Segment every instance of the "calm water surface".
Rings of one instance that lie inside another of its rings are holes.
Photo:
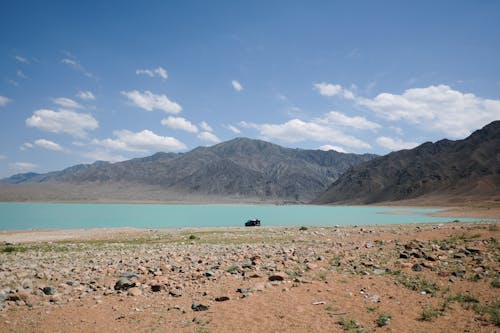
[[[390,224],[400,224],[426,222],[439,223],[452,221],[453,218],[432,217],[424,214],[435,212],[439,209],[419,208],[348,206],[309,206],[239,205],[159,205],[137,204],[76,204],[54,203],[0,203],[0,230],[57,229],[91,228],[102,227],[174,228],[183,227],[212,227],[243,226],[244,221],[255,217],[259,218],[264,226],[322,226],[345,225]],[[474,219],[468,219],[460,218],[461,221],[474,221]]]

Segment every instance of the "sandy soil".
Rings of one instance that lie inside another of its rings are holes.
[[[0,246],[0,301],[0,332],[345,332],[500,332],[500,271],[499,222],[485,222],[326,228],[233,228],[154,230],[128,229],[63,230],[47,231],[5,232],[0,234],[0,241],[12,243]],[[116,282],[124,272],[132,272],[135,286],[127,290],[115,290]],[[204,311],[193,311],[193,302],[205,305]],[[500,218],[498,211],[481,216]],[[55,292],[46,292],[48,287],[53,287]]]

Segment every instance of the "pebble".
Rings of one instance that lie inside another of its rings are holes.
[[[127,290],[136,286],[136,283],[131,281],[128,277],[122,276],[116,282],[114,286],[114,289],[117,290]]]
[[[209,306],[196,302],[193,302],[191,306],[191,309],[194,311],[207,311],[209,308]]]
[[[55,295],[56,293],[56,289],[52,287],[48,286],[46,288],[45,286],[42,290],[45,295]]]
[[[130,296],[136,297],[137,296],[141,296],[142,294],[142,293],[141,289],[140,289],[136,287],[133,287],[128,289],[127,294]]]

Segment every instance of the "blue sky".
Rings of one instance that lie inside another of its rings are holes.
[[[164,151],[181,152],[241,136],[263,139],[288,147],[332,149],[348,152],[381,154],[444,138],[461,139],[500,116],[500,1],[146,1],[1,1],[0,7],[0,177],[27,171],[43,172],[98,160],[117,161]]]

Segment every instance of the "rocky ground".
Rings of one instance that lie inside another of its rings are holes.
[[[500,269],[499,222],[382,226],[344,227],[245,228],[161,230],[127,230],[81,231],[47,232],[2,233],[0,249],[0,332],[246,332],[500,332]]]

